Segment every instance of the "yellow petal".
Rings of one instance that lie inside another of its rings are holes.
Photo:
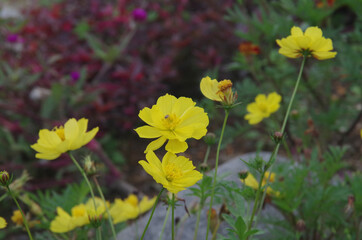
[[[337,52],[314,52],[312,53],[313,57],[314,57],[319,60],[324,60],[328,59],[333,58],[336,56]]]
[[[244,118],[246,118],[244,119],[249,121],[247,122],[251,125],[254,125],[260,123],[263,119],[264,118],[260,115],[253,114],[249,113],[250,114],[246,114]]]
[[[140,118],[141,119],[146,123],[150,125],[153,125],[152,114],[152,112],[150,108],[146,107],[144,108],[140,111],[138,115]]]
[[[187,150],[188,146],[186,142],[183,142],[176,139],[173,139],[169,140],[165,147],[166,151],[173,153],[178,153],[185,152]]]
[[[168,94],[165,95],[160,97],[159,97],[156,104],[160,109],[164,116],[165,115],[171,113],[172,111],[173,106],[176,100],[176,97]]]
[[[322,30],[320,28],[316,27],[308,27],[306,30],[304,35],[307,36],[308,36],[313,40],[317,39],[322,37]]]
[[[181,97],[176,100],[172,111],[179,117],[183,116],[183,115],[188,109],[192,109],[196,104],[191,98]]]
[[[49,160],[53,160],[57,158],[62,154],[60,153],[55,152],[51,153],[47,152],[48,153],[37,153],[35,156],[36,158],[41,159]]]
[[[83,146],[87,144],[94,138],[97,133],[98,133],[99,129],[100,128],[96,127],[94,128],[90,131],[85,133],[82,137],[82,142],[81,140],[82,146]]]
[[[202,79],[200,83],[200,89],[204,96],[212,100],[217,101],[222,101],[220,97],[217,93],[219,91],[218,86],[218,81],[214,79],[213,80],[209,77],[208,76],[203,78]]]
[[[145,126],[139,127],[136,129],[135,130],[139,136],[139,137],[144,138],[157,138],[161,136],[161,134],[160,130],[154,127],[148,126],[147,125]]]
[[[2,217],[0,217],[0,229],[2,229],[6,227],[7,225],[7,224],[6,220]]]
[[[69,140],[71,144],[76,141],[78,140],[79,133],[79,129],[78,124],[76,119],[72,118],[67,121],[64,126],[64,131],[65,139]]]
[[[302,32],[301,28],[294,26],[293,26],[291,30],[291,34],[293,37],[296,36],[303,36],[303,30]]]
[[[160,148],[166,141],[167,140],[166,137],[161,137],[157,139],[148,144],[148,145],[145,151],[143,152],[146,153],[150,151],[154,151]]]
[[[294,38],[296,42],[300,49],[308,49],[310,47],[311,43],[311,38],[306,36],[299,36],[301,37],[296,37]]]

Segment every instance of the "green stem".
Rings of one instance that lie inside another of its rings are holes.
[[[212,146],[208,145],[205,155],[203,162],[203,164],[207,164],[207,160],[208,160],[211,148],[211,147]]]
[[[284,135],[285,128],[287,123],[292,106],[298,89],[302,74],[306,60],[306,58],[304,55],[302,62],[299,72],[297,80],[291,97],[283,122],[282,127],[280,132]],[[272,170],[274,165],[273,164],[275,160],[274,160],[278,153],[281,141],[279,141],[279,142],[276,146],[267,164],[270,168],[270,173],[268,177],[265,185],[265,189],[268,187],[270,180]],[[260,212],[266,196],[266,191],[264,191],[262,197],[256,217],[258,216]]]
[[[265,173],[265,171],[264,170],[260,176],[260,178],[256,195],[252,212],[249,222],[247,231],[249,231],[252,227],[255,214],[258,208],[260,198],[260,194],[262,189],[262,181],[264,177]]]
[[[99,228],[99,226],[96,230],[96,236],[97,240],[102,240],[102,237],[101,232]]]
[[[30,239],[31,240],[33,240],[29,227],[27,220],[24,213],[15,197],[11,191],[8,185],[6,187],[10,195],[16,204],[18,208],[21,213],[23,220],[24,225],[27,231],[28,235]]]
[[[106,210],[108,216],[109,224],[110,225],[114,240],[117,240],[116,234],[113,222],[112,223],[112,218],[105,200],[104,196],[97,179],[95,175],[93,178],[93,182],[94,181],[99,194],[100,195]]]
[[[169,206],[164,220],[164,221],[160,235],[159,240],[162,240],[163,235],[166,225],[167,221],[169,217],[170,209],[171,209]]]
[[[88,179],[84,170],[83,169],[76,160],[70,152],[69,155],[73,162],[81,173],[86,182],[88,186],[93,200],[93,205],[94,203],[95,210],[97,210],[97,206],[95,200],[95,196],[91,185]]]
[[[172,219],[171,217],[172,223],[172,240],[176,239],[175,238],[174,225],[175,220],[174,216],[175,202],[175,194],[172,194],[172,202],[171,200],[172,207],[171,205],[172,209]]]
[[[161,195],[164,189],[165,188],[162,188],[158,195],[155,203],[152,210],[150,217],[144,230],[140,240],[142,240],[143,239],[146,232],[148,228],[154,213],[156,207],[159,201]]]
[[[209,210],[207,226],[206,235],[206,240],[208,239],[209,230],[211,217],[211,212],[213,203],[214,193],[215,195],[216,180],[218,167],[219,155],[222,141],[229,113],[229,109],[225,109],[225,115],[223,124],[219,141],[216,154],[216,158],[214,174],[212,188],[210,203]]]

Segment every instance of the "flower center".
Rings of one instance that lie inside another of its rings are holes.
[[[127,199],[126,201],[128,201],[126,202],[134,206],[135,207],[139,206],[138,205],[138,201],[137,197],[133,194],[131,194]]]
[[[63,126],[59,126],[61,127],[56,127],[53,129],[62,141],[66,140],[65,139],[64,129]]]
[[[170,130],[174,130],[178,124],[179,124],[180,120],[176,115],[177,114],[172,113],[170,114],[165,115],[164,120],[163,118],[163,123],[166,128]]]
[[[218,93],[224,93],[230,89],[231,89],[232,85],[232,82],[229,80],[223,80],[218,83],[218,87],[219,91],[216,93],[220,94]]]
[[[261,104],[260,102],[258,106],[260,111],[264,113],[267,113],[268,111],[268,105],[266,103],[262,102]]]
[[[76,206],[72,208],[71,213],[72,211],[72,216],[77,217],[81,217],[86,215],[86,211],[84,207],[82,206]]]
[[[182,173],[180,169],[174,164],[168,164],[165,168],[166,179],[171,182],[172,181],[175,179],[181,178],[182,177]]]

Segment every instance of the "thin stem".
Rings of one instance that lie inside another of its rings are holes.
[[[258,185],[258,189],[256,195],[252,212],[249,222],[247,231],[249,231],[252,227],[255,214],[257,211],[259,203],[260,196],[262,185],[262,181],[264,177],[265,173],[265,171],[264,170],[260,176],[259,184]],[[248,237],[247,239],[249,239]]]
[[[171,217],[172,223],[172,240],[176,239],[175,238],[174,225],[175,220],[174,216],[175,202],[175,194],[172,194],[172,202],[171,200],[172,207],[171,205],[172,209],[172,219]]]
[[[164,189],[165,188],[162,188],[158,195],[155,203],[152,209],[152,211],[150,217],[144,230],[140,240],[142,240],[143,239],[148,228],[154,213],[156,207],[159,201],[161,195]]]
[[[170,209],[172,208],[168,207],[166,215],[164,221],[160,235],[159,240],[162,240],[163,235],[166,225],[167,221],[169,217]]]
[[[98,181],[96,177],[97,176],[93,176],[93,181],[94,181],[99,194],[100,195],[106,210],[108,216],[109,224],[110,225],[113,236],[114,239],[117,240],[116,234],[113,222],[112,223],[112,218],[105,200],[103,193],[101,189]]]
[[[205,155],[203,162],[203,164],[207,164],[207,160],[208,160],[211,148],[211,147],[212,146],[208,145]]]
[[[96,231],[96,236],[97,240],[102,240],[102,237],[101,232],[99,228],[97,228]]]
[[[69,155],[73,162],[81,173],[87,184],[90,190],[91,195],[93,200],[93,205],[94,203],[95,210],[97,210],[97,206],[95,200],[95,196],[91,185],[88,179],[84,170],[83,169],[76,160],[70,152]]]
[[[214,174],[212,188],[210,203],[209,210],[207,226],[206,235],[206,240],[208,239],[209,230],[211,217],[211,212],[213,203],[214,193],[215,195],[216,180],[218,167],[219,155],[222,141],[229,113],[229,109],[225,109],[225,115],[223,124],[219,141],[216,154],[216,158]]]
[[[294,100],[296,93],[298,89],[302,74],[306,60],[306,57],[303,57],[303,58],[298,76],[292,95],[290,101],[288,105],[287,111],[284,118],[281,130],[280,132],[284,135],[285,128],[288,120],[292,105],[293,105]],[[275,157],[278,153],[281,141],[276,145],[276,146],[272,154],[271,155],[269,160],[267,164],[268,165],[270,166],[270,173],[268,177],[265,185],[265,189],[268,187],[270,180],[272,170],[274,165],[273,165]],[[264,191],[262,197],[256,217],[258,216],[260,212],[266,196],[266,191]]]
[[[27,220],[24,213],[23,212],[23,211],[20,206],[16,198],[11,191],[8,185],[6,187],[10,195],[16,204],[18,208],[21,213],[23,220],[23,222],[27,232],[30,239],[31,240],[33,240],[29,227]]]

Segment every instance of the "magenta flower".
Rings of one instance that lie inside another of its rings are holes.
[[[139,21],[144,21],[147,17],[147,13],[144,9],[140,8],[135,8],[137,9],[134,9],[132,13],[134,20]]]
[[[20,37],[16,34],[11,34],[7,35],[7,38],[6,38],[8,42],[13,43],[14,43],[18,42],[19,38]]]
[[[79,80],[80,76],[80,73],[76,71],[72,71],[70,75],[72,80],[74,80],[71,82],[77,82],[75,81]]]

